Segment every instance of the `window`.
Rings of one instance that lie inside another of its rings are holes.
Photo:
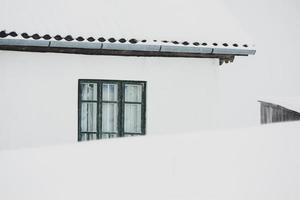
[[[83,80],[82,78],[79,82],[79,94],[78,101],[79,99],[78,110],[78,141],[90,140],[106,138],[129,136],[138,135],[145,135],[145,122],[146,118],[145,114],[146,106],[146,81],[130,81],[108,80]]]

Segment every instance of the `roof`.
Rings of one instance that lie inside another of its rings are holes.
[[[30,51],[37,52],[48,52],[71,53],[110,55],[141,56],[154,56],[177,57],[190,57],[213,58],[220,58],[220,65],[224,62],[232,62],[235,56],[241,56],[254,55],[256,51],[253,46],[255,45],[232,43],[225,42],[221,43],[214,42],[210,43],[203,41],[187,41],[151,40],[131,38],[119,38],[111,37],[107,38],[100,36],[96,37],[92,36],[87,37],[55,34],[57,35],[33,33],[35,34],[22,33],[18,33],[14,31],[8,31],[2,30],[0,33],[0,49],[5,50]]]
[[[270,103],[274,105],[278,105],[287,109],[300,113],[300,98],[298,97],[266,97],[268,98],[264,98],[261,100],[258,101],[261,102]]]

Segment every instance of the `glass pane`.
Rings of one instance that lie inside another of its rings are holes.
[[[89,134],[88,137],[89,140],[96,140],[97,138],[97,134]]]
[[[81,108],[81,131],[84,132],[96,132],[97,130],[97,103],[82,103]]]
[[[141,102],[142,98],[142,86],[140,85],[125,84],[125,101],[130,102]]]
[[[118,85],[116,84],[110,84],[104,83],[102,87],[102,91],[103,97],[101,98],[105,101],[117,101],[118,97]]]
[[[141,105],[139,104],[125,104],[125,111],[124,128],[125,132],[130,133],[141,133]]]
[[[86,141],[87,139],[87,134],[81,134],[81,141]]]
[[[124,137],[132,137],[134,135],[130,134],[124,134]]]
[[[139,136],[141,135],[135,134],[124,134],[124,137],[132,137]]]
[[[102,103],[102,132],[118,132],[118,107],[117,103]]]
[[[84,100],[97,100],[97,84],[95,83],[82,83],[80,84],[81,88],[81,99]]]
[[[117,134],[102,134],[102,139],[110,138],[114,138],[117,137]]]

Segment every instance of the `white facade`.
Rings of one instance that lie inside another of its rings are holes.
[[[183,133],[194,132],[205,129],[216,128],[219,121],[218,100],[219,61],[217,59],[179,58],[97,56],[45,53],[33,53],[0,51],[0,89],[2,98],[0,98],[0,149],[77,142],[78,98],[78,79],[97,79],[138,80],[147,81],[146,135],[168,133]],[[17,2],[4,0],[0,9],[0,19],[7,17],[12,10],[16,11],[14,16],[0,22],[8,30],[13,30],[19,33],[23,32],[56,35],[56,34],[88,37],[89,36],[128,38],[209,42],[240,42],[248,43],[249,39],[239,27],[236,21],[224,7],[222,2],[215,1],[205,3],[207,8],[199,12],[197,7],[192,4],[184,4],[179,1],[166,2],[156,1],[96,1],[92,0],[83,2],[79,1],[74,2],[54,0],[52,3],[33,0],[25,2]],[[202,21],[200,25],[197,18],[203,18],[210,14],[209,9],[227,17],[222,19],[213,18],[209,21]],[[223,30],[221,35],[215,31],[204,30],[213,27],[222,21],[217,27]],[[173,13],[167,7],[180,11],[175,15],[166,13]],[[231,24],[225,24],[229,19]]]
[[[1,60],[0,77],[0,84],[1,98],[0,102],[1,140],[1,148],[12,148],[30,146],[39,146],[47,144],[70,143],[77,141],[78,95],[78,79],[102,79],[125,80],[142,80],[147,82],[146,134],[176,133],[193,132],[204,129],[209,129],[215,127],[217,123],[216,103],[218,98],[217,93],[218,59],[177,58],[153,58],[135,57],[78,55],[51,53],[31,53],[2,51],[0,55]]]

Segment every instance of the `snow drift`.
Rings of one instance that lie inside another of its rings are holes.
[[[300,122],[294,122],[260,126],[256,128],[227,131],[202,132],[195,134],[154,136],[123,138],[79,143],[71,145],[15,150],[0,151],[0,199],[10,200],[25,199],[36,200],[97,199],[162,199],[166,200],[183,199],[223,199],[264,199],[300,199],[300,193],[300,161],[299,156]]]

